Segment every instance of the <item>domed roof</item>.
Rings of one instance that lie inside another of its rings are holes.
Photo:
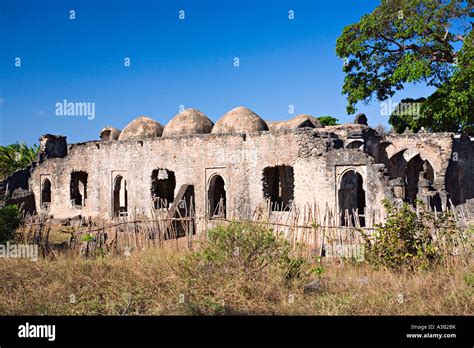
[[[200,111],[195,109],[189,108],[174,116],[168,123],[165,127],[163,131],[163,136],[181,135],[190,134],[196,134],[211,133],[214,123],[205,115]]]
[[[312,124],[314,128],[324,128],[324,126],[321,122],[320,120],[313,116],[308,114],[301,114],[288,121],[288,124],[293,126],[295,128],[311,127],[310,123]]]
[[[101,130],[100,135],[101,140],[106,141],[114,140],[118,140],[121,131],[111,126],[106,126]]]
[[[247,108],[240,106],[231,110],[222,116],[215,124],[212,130],[212,133],[223,133],[242,132],[246,132],[267,131],[268,127],[265,121],[259,116]]]
[[[128,124],[123,130],[120,134],[118,139],[123,140],[133,138],[149,138],[160,137],[163,131],[163,126],[159,123],[148,117],[144,116],[140,116]]]
[[[286,129],[293,129],[309,127],[310,128],[322,128],[324,127],[318,119],[310,115],[306,114],[300,114],[289,120],[285,121],[281,121],[267,122],[271,131],[276,131]]]

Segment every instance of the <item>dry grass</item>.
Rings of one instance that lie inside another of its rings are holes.
[[[152,249],[133,254],[129,257],[109,257],[92,260],[78,257],[60,256],[53,260],[42,260],[0,259],[0,273],[2,277],[0,284],[0,314],[5,315],[180,315],[203,314],[268,314],[291,315],[474,315],[473,301],[474,277],[472,264],[413,273],[378,270],[363,264],[357,265],[340,263],[323,265],[323,271],[321,276],[322,290],[314,293],[303,294],[302,284],[315,278],[316,275],[286,282],[276,269],[272,268],[258,274],[249,274],[242,268],[229,266],[223,267],[189,263],[190,252],[179,252],[163,249]],[[314,262],[311,267],[320,266]]]

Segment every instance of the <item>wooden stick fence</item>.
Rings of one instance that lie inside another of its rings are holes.
[[[241,222],[266,226],[272,229],[276,234],[285,236],[295,250],[302,250],[303,254],[317,256],[360,258],[360,249],[364,242],[364,235],[372,238],[376,229],[376,224],[384,221],[385,215],[380,210],[366,209],[363,215],[356,210],[340,212],[326,204],[322,208],[315,203],[302,206],[279,207],[269,203],[265,206],[258,206],[251,212],[240,208],[240,215],[236,213],[239,209],[227,209],[232,213],[226,218],[226,207],[220,205],[216,209],[217,214],[212,217],[196,215],[192,204],[188,208],[185,201],[181,209],[171,213],[168,207],[150,210],[148,215],[143,211],[133,211],[126,216],[121,216],[108,223],[95,224],[91,221],[78,220],[71,222],[69,227],[70,239],[62,247],[85,256],[94,256],[104,254],[128,255],[134,251],[157,247],[167,247],[178,251],[198,247],[206,242],[207,230],[218,224],[227,224],[233,222]],[[41,215],[29,218],[22,230],[25,240],[39,245],[42,255],[46,256],[56,248],[48,241],[52,228],[52,221]],[[439,214],[434,211],[435,220]],[[458,213],[456,219],[462,219]]]

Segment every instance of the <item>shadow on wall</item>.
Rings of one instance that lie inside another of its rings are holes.
[[[440,196],[441,187],[436,187],[435,176],[435,171],[429,160],[423,159],[421,154],[406,148],[399,151],[390,157],[388,155],[386,149],[390,144],[383,142],[380,146],[376,155],[377,161],[386,165],[388,171],[390,183],[395,197],[414,206],[417,199],[427,202],[434,209],[441,210],[443,205]]]
[[[474,142],[468,136],[460,136],[459,138],[455,138],[452,155],[450,159],[446,174],[446,188],[454,205],[464,204],[467,201],[474,198]]]

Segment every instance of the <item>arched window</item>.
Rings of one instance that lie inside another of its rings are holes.
[[[127,184],[125,179],[119,174],[115,179],[114,183],[113,200],[113,210],[114,216],[126,215],[128,208],[128,199]]]
[[[70,199],[73,206],[84,206],[87,196],[87,185],[88,173],[81,171],[71,172],[70,189]]]
[[[49,179],[45,179],[42,184],[41,193],[41,204],[42,206],[46,206],[50,204],[51,202],[51,182]]]
[[[216,174],[211,179],[209,183],[208,196],[209,217],[215,217],[226,218],[226,196],[225,183],[222,177]]]
[[[274,211],[290,211],[294,197],[294,176],[293,167],[289,166],[276,166],[274,167],[266,167],[263,171],[263,188],[264,198],[270,200],[271,210]]]
[[[153,170],[151,178],[151,193],[154,204],[155,209],[169,208],[174,200],[174,194],[176,186],[175,172],[165,169],[157,169]]]
[[[338,193],[339,211],[340,221],[341,225],[346,226],[350,225],[355,226],[357,225],[354,217],[355,212],[358,213],[360,226],[365,226],[365,218],[364,213],[366,204],[365,191],[363,188],[363,178],[356,170],[349,170],[343,174],[341,179]]]

